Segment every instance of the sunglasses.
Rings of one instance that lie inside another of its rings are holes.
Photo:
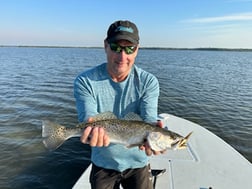
[[[110,43],[109,46],[110,44],[110,49],[115,52],[117,53],[121,53],[122,51],[123,49],[125,53],[128,54],[132,54],[136,51],[137,47],[138,46],[121,46],[115,43]]]

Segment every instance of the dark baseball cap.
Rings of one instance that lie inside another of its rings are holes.
[[[107,36],[106,40],[110,43],[112,43],[116,42],[120,40],[126,40],[134,44],[138,44],[139,42],[139,37],[138,30],[135,24],[131,22],[126,20],[126,21],[119,20],[110,25],[110,26],[107,32]]]

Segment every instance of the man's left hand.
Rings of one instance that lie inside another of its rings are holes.
[[[140,150],[144,150],[147,156],[151,156],[153,153],[153,155],[157,155],[162,154],[166,152],[166,150],[160,151],[156,151],[152,150],[147,140],[146,140],[143,145],[142,144],[139,148]],[[163,125],[161,121],[157,121],[157,123],[153,125],[157,125],[155,126],[159,127],[163,128]]]

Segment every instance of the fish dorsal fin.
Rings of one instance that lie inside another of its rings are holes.
[[[130,120],[143,121],[143,119],[137,114],[133,112],[129,112],[129,113],[125,115],[123,119],[126,120]]]
[[[111,112],[102,112],[104,113],[100,113],[92,117],[93,119],[93,121],[98,121],[112,119],[117,119],[116,115],[115,115]]]

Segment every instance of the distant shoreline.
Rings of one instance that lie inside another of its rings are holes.
[[[151,50],[193,50],[210,51],[252,51],[252,49],[240,48],[216,48],[208,47],[190,48],[182,48],[164,47],[140,47],[140,49]],[[93,47],[69,46],[38,46],[20,45],[0,45],[0,47],[12,47],[25,48],[29,47],[30,48],[85,48],[102,49],[105,47]]]

